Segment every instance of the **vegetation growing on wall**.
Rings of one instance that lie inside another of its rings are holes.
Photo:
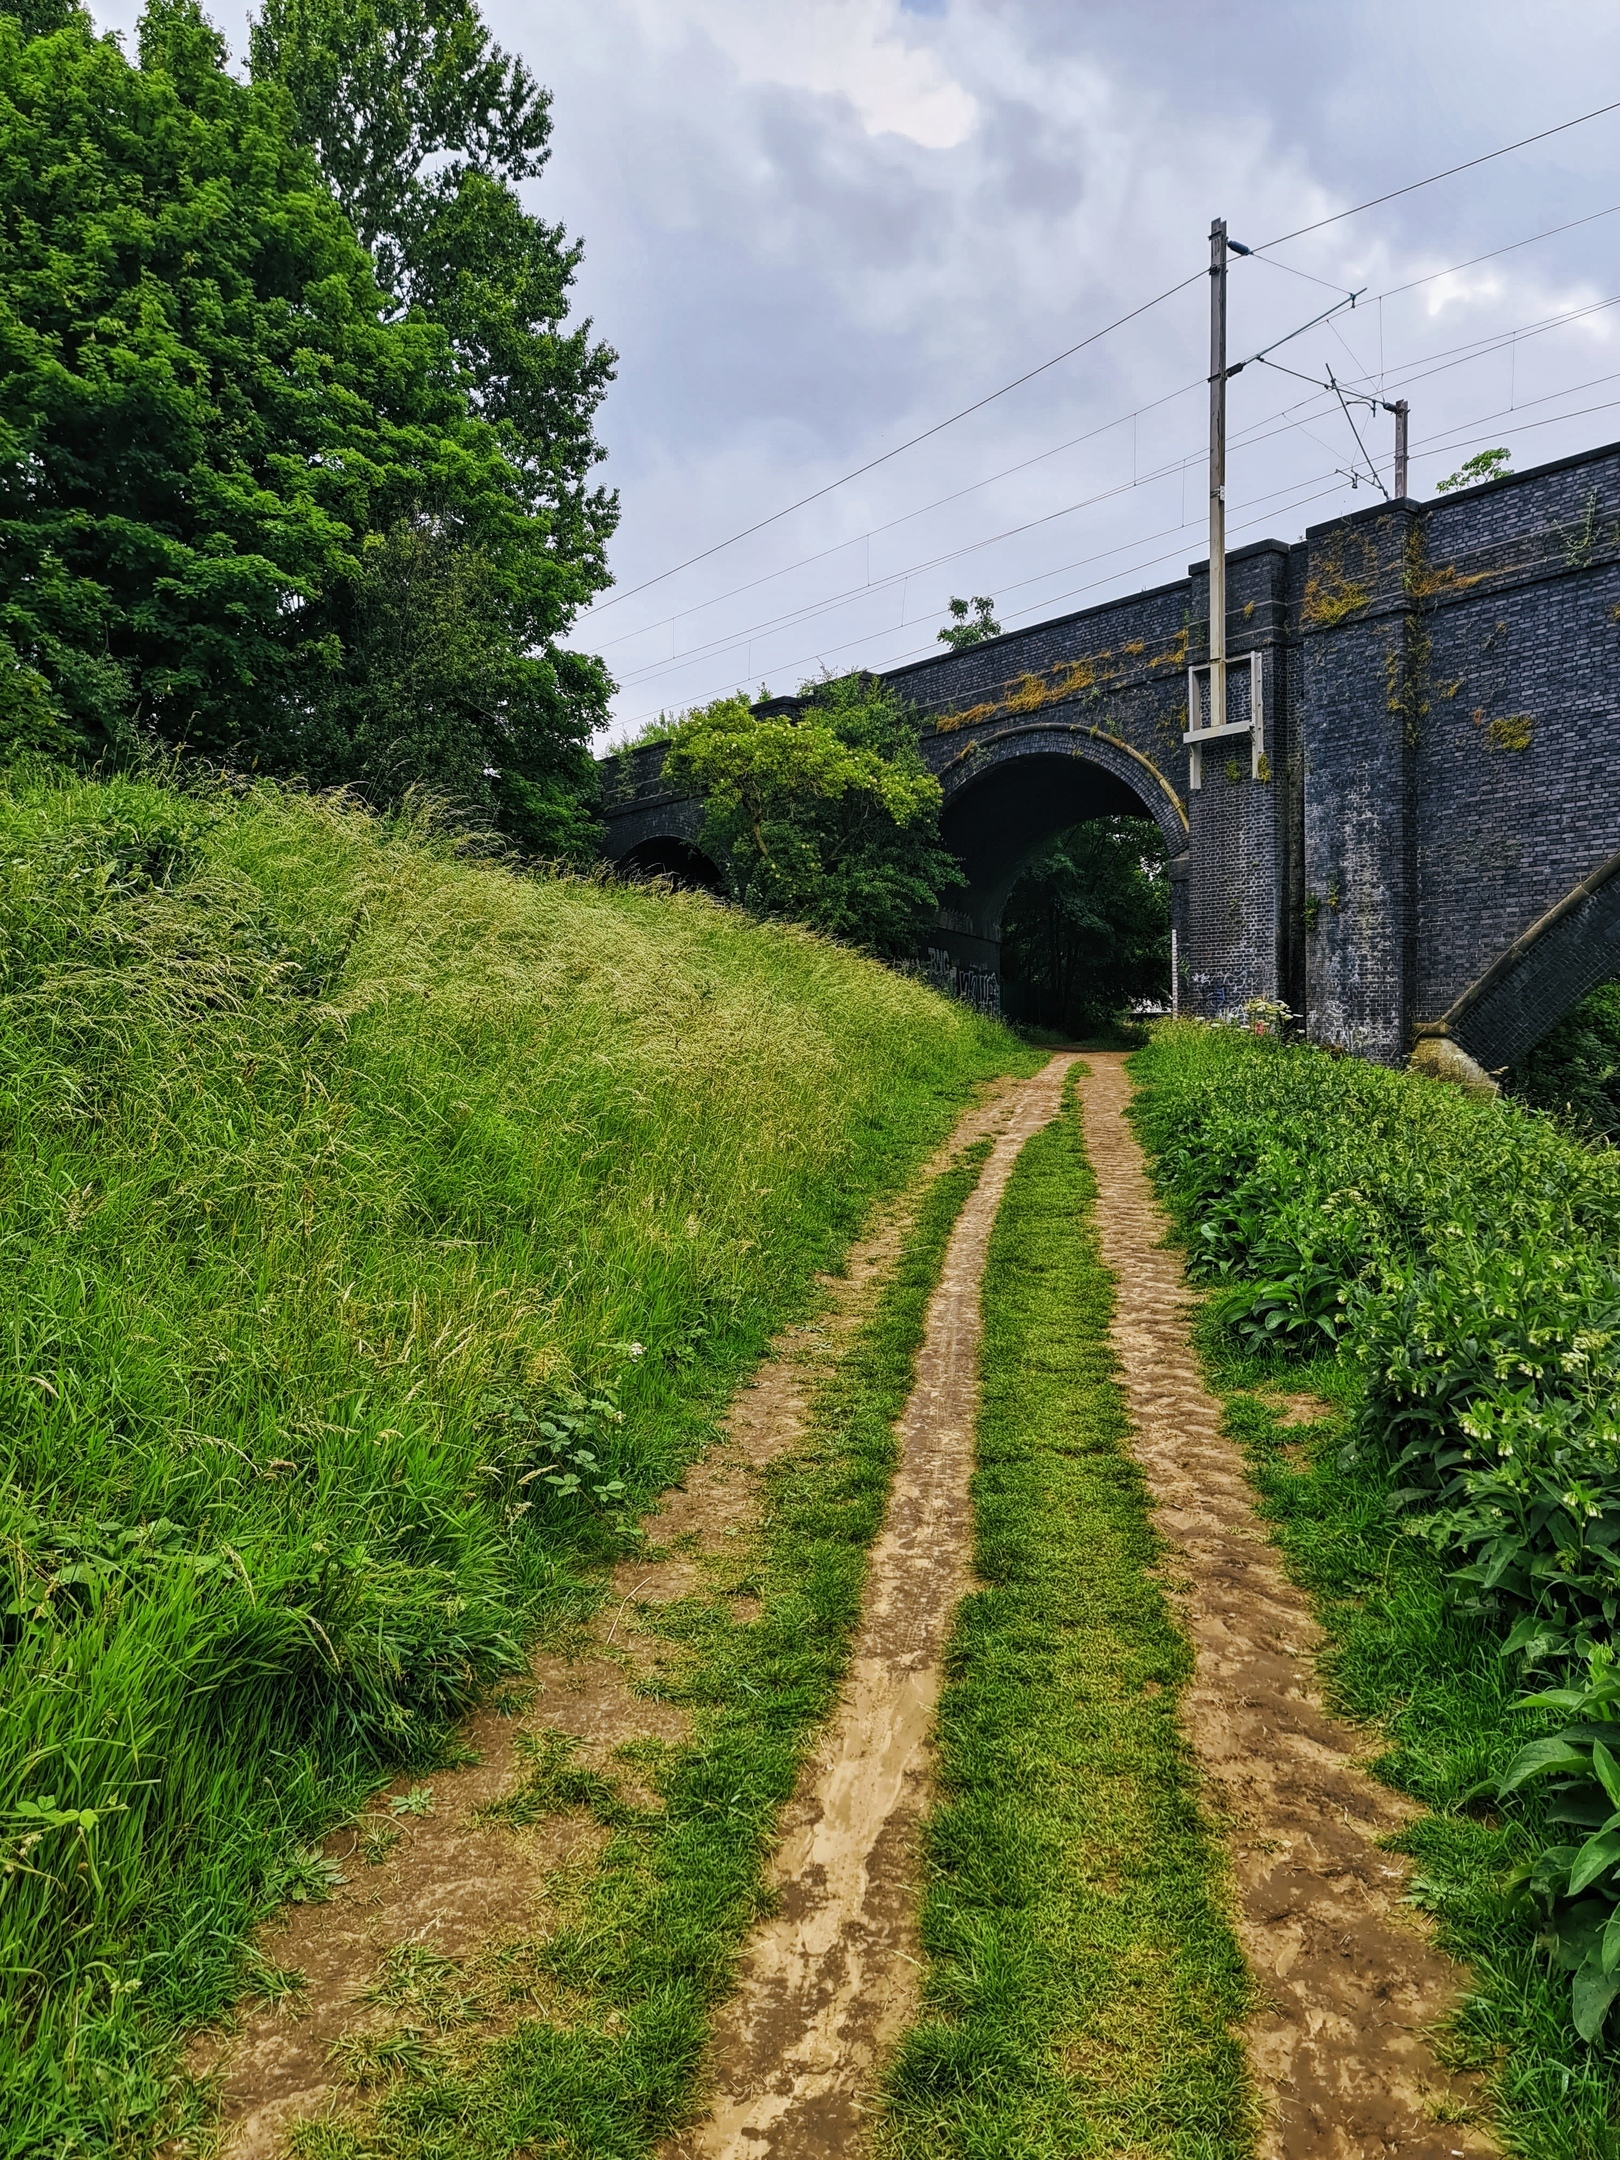
[[[1435,493],[1445,494],[1476,486],[1511,474],[1511,453],[1506,447],[1496,447],[1476,453],[1449,475],[1436,482]]]
[[[937,640],[954,650],[962,650],[979,643],[999,637],[1002,633],[1001,625],[995,619],[993,597],[975,595],[970,608],[968,600],[953,596],[948,603],[952,621],[936,633]]]
[[[1002,968],[1005,1008],[1020,1018],[1070,1035],[1085,1036],[1109,1029],[1131,1002],[1168,997],[1170,892],[1161,836],[1152,820],[1115,816],[1086,821],[1056,836],[1039,851],[1010,895],[1002,919]]]
[[[889,957],[908,957],[941,894],[962,881],[960,870],[939,838],[940,785],[921,760],[916,716],[884,685],[872,677],[852,675],[805,687],[805,706],[793,713],[758,712],[739,694],[690,714],[670,729],[665,776],[702,794],[705,814],[699,845],[722,866],[731,896],[756,915],[797,919],[840,940]]]

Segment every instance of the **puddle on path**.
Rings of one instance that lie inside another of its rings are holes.
[[[1311,1674],[1317,1631],[1305,1596],[1289,1583],[1258,1521],[1237,1450],[1221,1436],[1221,1408],[1205,1390],[1187,1330],[1188,1293],[1124,1109],[1131,1093],[1120,1054],[1091,1055],[1080,1086],[1103,1258],[1119,1279],[1114,1341],[1159,1526],[1174,1550],[1166,1575],[1197,1660],[1182,1719],[1208,1781],[1233,1860],[1240,1937],[1264,1999],[1245,2036],[1268,2115],[1262,2160],[1451,2160],[1495,2151],[1481,2130],[1439,2117],[1469,2110],[1473,2088],[1440,2067],[1426,2032],[1454,2001],[1465,1976],[1435,1950],[1405,1898],[1407,1865],[1377,1845],[1417,1812],[1360,1768],[1358,1736],[1323,1711]],[[1316,1406],[1301,1398],[1291,1422],[1311,1422]]]

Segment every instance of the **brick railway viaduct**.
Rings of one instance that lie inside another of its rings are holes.
[[[927,716],[922,752],[944,786],[943,832],[969,877],[924,938],[934,979],[988,1005],[997,999],[1001,909],[1031,855],[1052,833],[1089,816],[1126,812],[1156,821],[1171,867],[1180,1009],[1213,1017],[1252,998],[1281,999],[1303,1018],[1309,1038],[1387,1063],[1401,1062],[1426,1038],[1446,1038],[1488,1071],[1522,1056],[1595,984],[1620,971],[1620,444],[1426,503],[1396,500],[1309,529],[1301,543],[1257,542],[1228,556],[1229,725],[1219,736],[1188,744],[1189,730],[1207,726],[1207,562],[1178,581],[895,670],[885,678]],[[609,855],[630,869],[688,871],[694,862],[702,804],[663,788],[656,743],[603,761]]]

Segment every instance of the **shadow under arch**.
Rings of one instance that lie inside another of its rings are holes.
[[[1417,1024],[1416,1038],[1450,1037],[1489,1073],[1518,1062],[1599,984],[1620,974],[1620,852],[1609,857],[1528,928],[1455,1000],[1438,1020]]]
[[[615,860],[614,868],[618,876],[629,881],[665,880],[681,890],[702,890],[719,895],[724,889],[724,880],[718,864],[690,840],[674,835],[656,835],[643,840]]]
[[[968,886],[954,889],[940,909],[938,929],[929,935],[958,968],[999,976],[1002,913],[1012,889],[1042,845],[1055,834],[1089,819],[1118,815],[1153,820],[1163,841],[1172,883],[1173,921],[1183,929],[1188,845],[1187,817],[1173,787],[1149,760],[1126,745],[1082,726],[1055,728],[1050,722],[1008,732],[983,749],[970,745],[940,774],[945,796],[941,820],[942,838],[963,867]]]

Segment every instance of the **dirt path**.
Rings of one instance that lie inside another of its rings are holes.
[[[273,2160],[296,2123],[348,2107],[358,2094],[344,2074],[345,2054],[400,2020],[398,1978],[424,1957],[456,1960],[458,1989],[479,2005],[481,1974],[491,1978],[478,2027],[487,2034],[551,2006],[542,1994],[512,1999],[511,1947],[549,1930],[548,1878],[593,1864],[605,1834],[583,1814],[552,1817],[520,1831],[489,1820],[485,1812],[524,1776],[520,1736],[550,1729],[576,1740],[578,1762],[628,1783],[619,1748],[650,1738],[679,1743],[691,1730],[687,1712],[636,1690],[669,1652],[667,1641],[637,1623],[652,1608],[697,1594],[725,1600],[758,1508],[763,1467],[797,1443],[812,1395],[891,1275],[926,1185],[964,1145],[1002,1132],[1024,1103],[1019,1084],[1007,1080],[967,1112],[906,1195],[881,1210],[838,1277],[824,1279],[825,1311],[783,1335],[732,1405],[723,1434],[645,1521],[646,1555],[615,1570],[613,1594],[576,1654],[538,1653],[516,1715],[492,1705],[470,1720],[462,1736],[479,1759],[471,1766],[415,1781],[403,1778],[377,1797],[362,1824],[332,1834],[321,1849],[336,1877],[328,1902],[295,1904],[260,1933],[261,1954],[303,1982],[279,2001],[248,2001],[233,2030],[203,2033],[187,2057],[192,2073],[217,2081],[223,2160]],[[370,1852],[397,1835],[398,1843],[369,1865]]]
[[[988,1243],[1012,1167],[1028,1138],[1057,1113],[1069,1057],[1058,1057],[1019,1091],[1010,1117],[955,1228],[929,1309],[914,1391],[900,1426],[901,1451],[885,1527],[872,1553],[863,1618],[843,1701],[786,1812],[774,1873],[780,1910],[749,1942],[738,1992],[720,2015],[712,2056],[713,2106],[709,2118],[669,2148],[684,2160],[822,2160],[856,2150],[862,2105],[882,2054],[915,2012],[918,1999],[916,1833],[926,1806],[930,1728],[954,1609],[969,1580],[972,1528],[968,1489],[972,1469],[980,1329],[979,1286]]]
[[[1172,1544],[1175,1601],[1196,1653],[1196,1676],[1183,1705],[1186,1729],[1225,1814],[1238,1898],[1240,1938],[1265,2000],[1246,2037],[1269,2117],[1261,2148],[1267,2160],[1443,2160],[1495,2150],[1481,2134],[1442,2119],[1468,2104],[1468,2086],[1443,2072],[1423,2033],[1454,1999],[1462,1975],[1433,1949],[1404,1899],[1406,1866],[1375,1844],[1414,1811],[1360,1769],[1355,1734],[1323,1712],[1311,1678],[1316,1629],[1304,1596],[1287,1581],[1256,1517],[1238,1451],[1221,1437],[1221,1408],[1204,1388],[1186,1327],[1187,1293],[1133,1133],[1122,1115],[1131,1091],[1120,1055],[1091,1055],[1080,1087],[1088,1152],[1097,1178],[1101,1254],[1120,1284],[1113,1332],[1141,1459],[1157,1504],[1157,1523]]]

